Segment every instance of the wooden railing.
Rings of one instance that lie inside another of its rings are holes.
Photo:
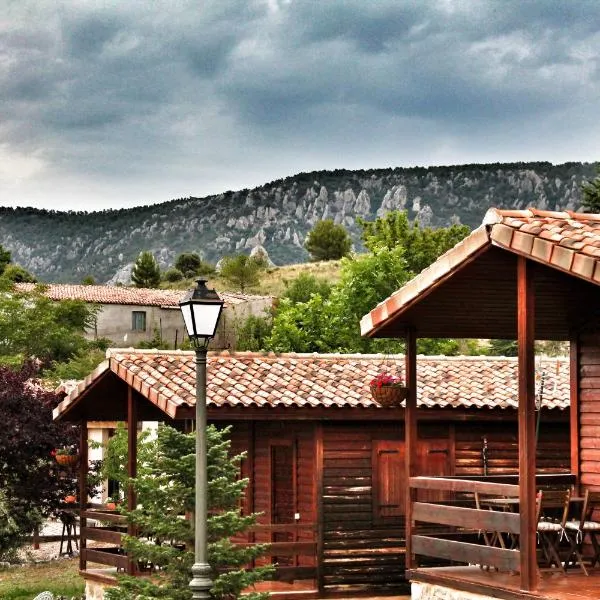
[[[475,508],[474,497],[475,493],[485,496],[510,497],[519,498],[518,476],[472,477],[451,478],[429,477],[410,477],[411,497],[418,498],[418,490],[442,493],[453,499],[440,503],[413,501],[411,513],[413,522],[441,525],[447,527],[447,532],[455,535],[442,537],[438,534],[422,534],[417,531],[411,535],[411,554],[464,563],[484,565],[507,571],[518,571],[520,567],[520,554],[518,546],[514,548],[490,546],[461,540],[464,534],[479,532],[494,532],[495,536],[502,535],[515,537],[519,535],[521,523],[519,513]],[[536,487],[541,488],[567,486],[575,483],[574,475],[543,475],[536,476]]]
[[[287,581],[317,578],[317,544],[315,540],[316,523],[308,524],[278,524],[256,525],[249,530],[251,540],[257,538],[257,542],[236,542],[237,545],[246,546],[255,543],[266,543],[269,547],[260,559],[263,564],[279,557],[289,558],[289,564],[278,565],[276,569],[276,579]],[[105,509],[89,509],[81,512],[81,545],[80,566],[81,570],[87,570],[87,562],[91,562],[125,571],[133,572],[132,564],[122,547],[122,540],[127,531],[127,520],[125,516]],[[293,541],[271,542],[273,534],[288,534]],[[87,541],[105,542],[106,547],[87,548]],[[299,540],[300,533],[313,533],[313,541]],[[92,520],[99,525],[88,527],[88,520]],[[311,557],[306,561],[302,561],[304,557]],[[313,564],[300,564],[306,562]]]
[[[81,511],[81,528],[80,533],[81,539],[80,570],[86,570],[88,561],[116,568],[120,570],[131,570],[131,563],[121,547],[123,537],[127,532],[127,521],[125,516],[103,509],[89,509]],[[88,548],[87,541],[100,541],[111,546]],[[92,527],[88,526],[88,520],[93,519],[98,525]]]

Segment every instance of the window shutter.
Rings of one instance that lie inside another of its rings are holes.
[[[405,515],[405,499],[406,487],[404,442],[397,440],[373,440],[373,481],[374,515],[375,519],[382,519],[401,516]]]

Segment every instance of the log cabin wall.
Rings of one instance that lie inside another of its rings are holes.
[[[263,524],[273,523],[273,478],[279,475],[272,471],[274,457],[287,462],[290,455],[287,450],[277,454],[277,448],[293,446],[295,454],[294,511],[300,514],[299,523],[316,523],[320,512],[322,544],[319,584],[321,591],[329,593],[397,592],[407,588],[404,573],[405,542],[403,492],[406,483],[404,475],[404,423],[368,421],[363,423],[299,421],[234,422],[231,435],[233,452],[248,451],[248,456],[242,466],[242,475],[252,479],[245,503],[245,509],[264,513],[259,520]],[[517,426],[514,413],[507,413],[503,421],[445,421],[419,424],[418,451],[419,473],[426,475],[484,475],[483,449],[485,437],[487,441],[487,471],[489,475],[518,472]],[[543,472],[569,472],[569,426],[564,422],[541,421],[538,455],[539,464]],[[301,556],[286,568],[316,566],[317,556]],[[301,530],[293,541],[317,541],[317,531]],[[251,540],[267,543],[274,540],[271,534],[263,531],[252,535]],[[317,464],[317,431],[322,428],[322,465]],[[322,499],[317,498],[318,472],[322,473]],[[419,499],[425,501],[444,500],[428,496]]]
[[[600,491],[600,333],[587,333],[581,335],[579,339],[577,361],[578,365],[579,417],[579,459],[580,481],[583,487],[595,491]]]

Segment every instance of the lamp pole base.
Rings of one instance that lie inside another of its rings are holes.
[[[189,586],[192,591],[192,596],[193,600],[208,600],[210,597],[210,590],[213,584],[210,578],[211,569],[209,564],[196,563],[192,566],[191,570],[193,577],[189,585]]]

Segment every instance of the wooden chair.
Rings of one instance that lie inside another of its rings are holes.
[[[592,546],[594,552],[591,563],[591,567],[594,567],[596,563],[600,564],[600,544],[596,536],[600,533],[600,522],[594,521],[592,517],[595,509],[600,509],[600,492],[592,492],[586,490],[582,509],[579,520],[571,520],[566,522],[566,529],[571,547],[571,553],[569,559],[574,555],[579,565],[585,574],[588,575],[581,553],[580,548],[586,536],[589,536]]]
[[[537,532],[541,548],[548,565],[553,565],[565,572],[567,572],[560,555],[560,543],[566,534],[566,526],[570,503],[571,489],[564,490],[543,490],[538,493],[538,511]]]
[[[505,543],[503,538],[500,532],[494,531],[480,530],[479,533],[483,538],[484,542],[486,546],[499,546],[502,548],[506,548]],[[481,502],[481,498],[479,492],[475,492],[475,505],[478,510],[483,510]],[[488,510],[493,510],[490,506]]]

